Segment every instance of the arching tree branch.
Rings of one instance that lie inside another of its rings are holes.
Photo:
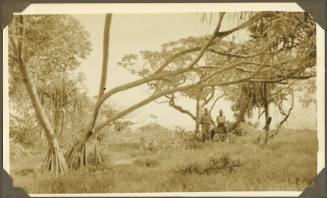
[[[174,94],[171,94],[171,96],[167,95],[164,96],[169,99],[169,105],[178,111],[184,114],[186,114],[190,116],[193,120],[197,120],[196,119],[195,115],[194,115],[189,111],[180,106],[175,103],[175,98]]]
[[[222,95],[217,97],[211,107],[209,111],[211,113],[215,105],[218,101],[220,99],[224,97],[225,95],[226,94],[222,94]]]

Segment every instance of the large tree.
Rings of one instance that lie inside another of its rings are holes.
[[[16,15],[9,27],[9,94],[11,102],[15,104],[15,101],[20,101],[26,93],[21,87],[24,86],[30,99],[37,118],[46,135],[49,147],[47,165],[48,170],[63,174],[67,173],[67,166],[66,161],[59,146],[59,144],[52,126],[40,99],[38,87],[51,83],[48,78],[51,75],[57,74],[65,70],[70,70],[79,66],[79,58],[83,58],[90,52],[90,44],[87,39],[88,35],[80,25],[79,21],[68,15],[28,15],[30,16]]]
[[[173,94],[177,92],[186,92],[193,89],[204,89],[208,87],[219,87],[237,84],[253,82],[258,83],[284,83],[290,79],[295,78],[304,78],[308,73],[307,69],[315,68],[315,60],[312,55],[312,46],[308,46],[302,53],[295,53],[282,63],[276,60],[270,60],[271,56],[270,47],[278,45],[274,54],[278,55],[282,50],[278,50],[280,45],[277,39],[263,41],[259,44],[254,42],[250,45],[245,45],[232,49],[233,45],[230,45],[231,49],[222,48],[219,44],[225,38],[240,30],[244,30],[251,27],[263,17],[267,17],[270,22],[269,27],[273,27],[277,25],[288,27],[288,23],[282,23],[290,17],[276,12],[261,12],[248,14],[244,21],[229,30],[221,31],[220,28],[226,13],[220,13],[216,27],[212,34],[199,42],[196,46],[192,47],[188,46],[165,57],[149,71],[138,80],[115,87],[107,91],[104,90],[107,75],[110,29],[111,15],[106,15],[104,32],[103,55],[103,60],[100,87],[96,103],[94,108],[93,115],[88,126],[84,130],[84,135],[71,149],[68,153],[68,163],[71,168],[76,169],[87,164],[86,148],[86,144],[91,137],[96,135],[100,130],[116,121],[131,112],[161,97]],[[159,89],[155,89],[149,97],[120,111],[116,112],[108,116],[107,120],[97,123],[98,115],[103,103],[113,95],[120,92],[128,90],[135,87],[153,82],[159,83],[168,81],[181,77],[181,81],[173,81],[173,84],[169,86],[164,85]],[[40,121],[46,130],[50,140],[53,140],[53,131],[46,118],[38,101],[37,94],[32,91],[28,91],[32,100]],[[210,53],[217,58],[212,58],[214,64],[210,65],[203,62],[203,57]],[[175,67],[177,61],[182,60],[187,54],[192,54],[186,64],[179,67]],[[29,83],[25,83],[27,90],[33,90],[33,85],[31,80]],[[24,69],[24,65],[20,64],[21,71],[24,77],[29,75]],[[224,61],[216,61],[222,59],[218,57],[229,57]],[[286,69],[281,69],[281,64],[286,65]]]
[[[90,128],[93,130],[86,130],[84,138],[71,149],[70,156],[77,156],[70,159],[73,163],[75,168],[79,168],[84,162],[76,159],[83,151],[86,143],[90,137],[100,131],[101,129],[131,112],[163,96],[177,92],[185,91],[197,87],[227,86],[228,85],[249,82],[277,82],[300,76],[304,68],[310,68],[315,65],[315,61],[305,62],[301,62],[294,67],[290,67],[281,76],[281,70],[277,69],[278,63],[272,63],[268,64],[268,55],[263,56],[263,61],[248,61],[235,58],[231,61],[216,66],[209,69],[215,69],[215,72],[210,72],[201,78],[193,82],[186,81],[173,88],[162,88],[149,97],[135,104],[112,115],[105,121]],[[220,31],[220,27],[225,13],[221,13],[216,27],[214,33],[199,46],[194,48],[188,48],[176,53],[172,56],[168,57],[158,64],[154,71],[140,79],[126,84],[115,87],[105,93],[99,99],[96,108],[100,108],[104,101],[105,101],[113,95],[119,92],[123,91],[157,80],[166,80],[170,77],[186,73],[194,73],[197,69],[199,61],[211,46],[218,43],[224,38],[240,30],[248,27],[252,25],[265,15],[275,15],[274,23],[276,23],[284,17],[274,12],[260,12],[251,14],[245,22],[227,31]],[[269,48],[265,45],[261,45],[251,50],[247,50],[241,54],[231,54],[225,51],[216,53],[221,54],[246,58],[250,57],[254,54],[259,54]],[[170,64],[187,53],[197,52],[193,59],[187,64],[181,68],[173,69],[169,68]],[[226,77],[225,72],[239,70],[245,70],[241,76],[236,77],[232,76],[231,78]],[[270,71],[274,71],[267,75],[262,71]],[[293,65],[298,61],[292,60]],[[303,54],[304,58],[309,54]]]
[[[96,102],[91,119],[86,129],[86,133],[83,139],[75,144],[75,146],[69,151],[67,155],[68,161],[68,166],[73,169],[77,169],[82,166],[84,166],[88,164],[86,149],[86,143],[89,138],[94,134],[94,129],[99,113],[101,106],[103,102],[101,100],[104,96],[105,91],[106,87],[108,64],[109,60],[109,51],[110,31],[112,16],[112,14],[105,14],[105,20],[103,38],[103,53],[102,66],[100,84]],[[95,146],[94,157],[96,162],[100,164],[103,160],[98,146],[98,139],[95,135]]]
[[[276,65],[276,69],[263,70],[260,82],[256,79],[251,82],[226,88],[228,98],[235,102],[233,106],[238,120],[243,121],[245,114],[251,114],[253,108],[262,108],[267,121],[269,115],[269,105],[276,105],[282,114],[288,117],[283,108],[283,103],[287,101],[292,93],[299,90],[304,91],[306,89],[299,89],[299,80],[305,80],[305,84],[311,84],[315,81],[309,81],[306,79],[314,78],[316,75],[315,65],[316,67],[316,55],[315,22],[313,15],[309,13],[278,13],[274,15],[268,15],[264,17],[257,22],[249,29],[251,42],[258,45],[269,43],[266,54],[270,57],[268,64],[272,64]],[[266,76],[277,74],[286,78],[278,83],[268,78],[263,81]],[[290,77],[285,74],[295,67],[299,68],[292,73],[296,73],[300,75]],[[245,48],[252,45],[248,45],[243,48]],[[276,16],[280,16],[279,20]]]
[[[162,44],[160,51],[141,51],[140,55],[134,54],[128,54],[124,56],[118,64],[133,74],[143,78],[156,69],[160,63],[164,62],[164,60],[183,50],[190,48],[194,48],[200,45],[206,40],[206,37],[189,37],[182,39]],[[190,117],[195,123],[195,134],[197,134],[199,130],[199,116],[201,112],[215,96],[216,92],[218,92],[217,88],[213,87],[197,87],[178,93],[174,93],[164,96],[164,99],[157,102],[162,103],[166,103],[171,107],[180,112]],[[170,76],[164,79],[160,79],[146,83],[153,93],[159,92],[163,89],[167,89],[174,88],[188,81],[191,82],[195,82],[207,74],[206,71],[194,68],[194,72],[182,73],[174,76]],[[179,57],[170,64],[169,69],[178,69],[190,63],[196,57],[196,53],[189,53]],[[191,99],[195,101],[195,111],[189,110],[183,105],[178,103],[178,99],[182,99]],[[203,59],[197,63],[197,67],[204,67],[208,61],[207,56],[205,53]],[[222,41],[221,40],[220,45],[228,45],[228,42]],[[137,67],[138,64],[143,66],[141,67]],[[217,99],[222,98],[218,96]],[[221,61],[227,61],[221,59]]]
[[[300,54],[307,58],[312,62],[308,64],[315,63],[315,57],[302,51],[299,51],[299,47],[305,46],[310,49],[315,49],[315,39],[309,36],[313,35],[315,29],[313,16],[305,13],[285,13],[271,12],[266,14],[258,20],[253,23],[247,30],[250,39],[241,42],[227,41],[221,41],[210,46],[206,51],[202,60],[197,63],[193,73],[183,73],[164,79],[159,79],[148,83],[149,87],[155,92],[167,87],[174,88],[186,81],[193,82],[211,73],[215,73],[218,68],[222,68],[224,64],[228,63],[232,65],[235,69],[223,73],[224,76],[220,75],[216,75],[214,81],[218,82],[233,79],[239,79],[254,71],[253,66],[263,62],[268,66],[264,68],[261,68],[259,73],[261,81],[270,74],[278,76],[283,75],[292,68],[292,64],[296,64],[298,57],[294,57]],[[289,88],[285,88],[284,92],[280,91],[282,84],[289,84],[284,82],[279,83],[269,82],[249,82],[225,88],[229,99],[236,102],[233,106],[238,121],[244,120],[245,114],[251,114],[253,107],[263,107],[266,119],[269,117],[269,103],[280,104],[282,96],[291,92],[286,93]],[[141,77],[145,77],[167,59],[177,52],[190,48],[194,48],[206,39],[204,37],[191,37],[163,44],[160,51],[140,51],[141,61],[138,55],[132,54],[126,55],[119,64],[128,70],[132,73]],[[213,87],[204,87],[198,86],[182,92],[179,94],[196,100],[196,110],[195,114],[179,105],[176,104],[176,94],[166,95],[166,101],[169,105],[182,113],[186,114],[196,121],[196,133],[199,129],[198,119],[200,109],[209,102],[217,88]],[[190,52],[177,58],[170,64],[169,68],[181,68],[189,63],[196,56],[196,52]],[[315,76],[314,71],[307,71],[309,75],[302,75],[300,79],[307,79]],[[276,93],[271,92],[279,92],[278,97]],[[141,64],[143,67],[136,67]],[[306,70],[310,68],[305,66]]]

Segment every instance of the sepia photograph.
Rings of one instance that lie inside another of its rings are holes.
[[[318,172],[318,151],[323,152],[319,146],[317,103],[319,96],[316,87],[325,85],[317,80],[319,68],[317,57],[317,22],[314,13],[303,11],[264,11],[233,11],[229,9],[205,12],[200,10],[184,12],[125,12],[45,14],[15,14],[7,28],[8,88],[8,154],[8,171],[15,185],[30,194],[129,193],[218,192],[242,192],[275,191],[300,192],[313,185]]]

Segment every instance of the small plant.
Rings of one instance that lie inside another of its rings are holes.
[[[136,160],[135,163],[136,164],[141,166],[150,167],[155,167],[159,164],[158,160],[151,158],[140,158]]]
[[[225,174],[227,173],[231,173],[235,168],[240,166],[240,160],[233,160],[230,155],[230,154],[226,153],[228,154],[223,154],[219,157],[213,156],[211,157],[207,160],[203,162],[195,162],[185,165],[181,168],[180,168],[176,171],[183,174],[208,174],[221,173]]]
[[[197,150],[202,148],[206,145],[204,143],[194,138],[192,139],[191,139],[187,141],[184,142],[184,148],[186,149]]]

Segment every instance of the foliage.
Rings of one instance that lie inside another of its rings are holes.
[[[35,80],[37,85],[42,85],[49,84],[48,77],[59,73],[77,68],[80,64],[79,59],[84,58],[88,55],[91,49],[88,39],[89,35],[83,28],[78,20],[69,15],[26,15],[24,18],[24,24],[25,28],[24,37],[20,39],[17,33],[19,25],[16,16],[9,26],[9,75],[9,92],[10,96],[19,95],[21,88],[19,88],[21,79],[17,69],[17,44],[14,39],[19,39],[24,43],[23,47],[24,53],[24,60],[28,66],[29,71]]]
[[[262,12],[246,20],[246,25],[241,25],[228,31],[218,31],[224,14],[220,14],[220,21],[217,26],[217,32],[210,36],[196,37],[191,37],[163,44],[161,51],[140,51],[141,58],[134,54],[125,55],[119,65],[136,75],[141,79],[114,88],[105,92],[101,87],[105,85],[106,72],[102,72],[102,77],[99,94],[95,105],[79,87],[82,80],[68,78],[66,74],[78,67],[80,58],[84,58],[90,51],[87,35],[76,20],[68,16],[30,16],[25,19],[26,29],[24,37],[20,38],[24,44],[24,60],[37,84],[43,105],[51,107],[48,115],[53,115],[54,125],[58,127],[60,117],[63,131],[65,113],[71,114],[71,120],[79,120],[66,128],[72,130],[74,135],[63,140],[65,145],[83,132],[85,136],[71,150],[77,158],[83,156],[82,161],[86,161],[86,143],[98,130],[107,131],[114,124],[113,130],[120,131],[127,128],[132,123],[121,119],[125,115],[146,104],[163,96],[168,97],[170,105],[175,92],[179,92],[180,96],[203,101],[201,108],[213,98],[215,91],[221,87],[236,84],[225,89],[231,93],[228,97],[235,102],[234,111],[240,111],[241,117],[245,112],[250,113],[253,108],[266,106],[268,102],[281,106],[284,100],[293,90],[292,83],[299,79],[308,79],[315,76],[316,52],[314,29],[314,18],[310,15],[305,15],[298,13]],[[146,145],[146,149],[160,153],[179,148],[186,150],[200,150],[206,146],[195,141],[184,134],[180,136],[167,129],[155,124],[149,124],[139,128],[140,134],[146,136],[152,133]],[[111,96],[119,92],[132,88],[146,83],[152,90],[150,97],[121,111],[114,108],[110,108],[103,112],[100,119],[105,121],[96,126],[97,116],[103,102]],[[221,164],[214,158],[204,165],[203,169],[196,168],[195,172],[206,173],[212,170],[222,169],[229,164],[230,159],[226,156],[219,159],[226,164]],[[22,82],[16,70],[17,59],[15,55],[15,40],[11,40],[10,48],[11,81]],[[241,28],[249,32],[251,39],[241,43],[231,41],[221,40]],[[11,87],[11,96],[19,101],[19,82],[15,87]],[[147,159],[141,163],[151,167],[162,166]],[[18,25],[14,22],[9,33],[14,37]],[[83,127],[86,117],[92,117],[90,124]],[[108,38],[110,27],[106,24],[105,38]],[[86,112],[81,113],[83,105],[87,106]],[[104,57],[103,69],[108,68]],[[199,110],[197,107],[196,120],[198,120]],[[89,107],[95,106],[94,110]]]
[[[27,93],[23,87],[22,78],[18,68],[18,42],[22,42],[23,58],[24,64],[26,64],[28,72],[36,85],[42,105],[46,107],[48,116],[52,116],[55,128],[59,128],[59,120],[62,120],[63,125],[65,113],[76,113],[75,108],[79,102],[83,101],[83,94],[81,90],[83,78],[81,73],[74,79],[68,76],[68,72],[77,68],[80,64],[80,59],[85,58],[89,53],[91,49],[91,44],[88,39],[88,34],[81,25],[78,20],[69,15],[23,15],[24,29],[23,36],[19,35],[19,29],[21,25],[18,20],[18,16],[14,17],[13,21],[9,26],[9,86],[10,108],[12,116],[38,126],[30,101],[25,99],[27,97]],[[16,127],[18,131],[30,131],[36,136],[43,133],[41,128],[36,129],[34,128],[26,129],[26,124],[21,122],[14,126],[9,127]],[[25,112],[29,112],[34,119],[32,122],[26,120],[27,117]],[[37,133],[34,131],[42,131]]]
[[[214,174],[218,172],[229,173],[231,173],[235,168],[240,166],[240,161],[238,160],[233,160],[230,155],[231,154],[225,153],[223,153],[220,157],[216,156],[211,156],[207,161],[203,162],[197,162],[189,164],[186,164],[177,170],[178,173],[187,174]]]
[[[234,101],[233,108],[237,120],[244,120],[245,113],[251,118],[253,108],[266,108],[265,103],[277,105],[282,112],[283,103],[288,100],[288,96],[295,91],[301,91],[305,92],[303,102],[307,101],[307,103],[312,101],[310,95],[306,89],[301,88],[298,84],[310,86],[309,92],[312,94],[314,89],[314,80],[307,80],[316,76],[316,72],[315,68],[316,62],[316,58],[315,53],[316,49],[315,40],[315,24],[313,15],[309,13],[291,13],[277,12],[265,16],[249,28],[251,39],[251,43],[247,42],[243,49],[253,50],[253,44],[258,45],[265,43],[268,47],[266,54],[272,58],[267,64],[273,64],[275,68],[261,71],[261,79],[267,79],[267,82],[259,83],[253,82],[227,87],[225,89],[226,94],[229,99]],[[284,83],[270,81],[268,76],[277,74],[285,78]],[[287,77],[287,73],[299,65],[303,65],[298,68],[299,77],[293,78]],[[255,59],[264,60],[264,56]],[[236,54],[240,52],[235,51],[232,53]],[[302,83],[299,80],[306,80]]]
[[[267,104],[272,103],[280,107],[292,88],[296,81],[308,79],[315,76],[316,59],[315,54],[316,49],[315,42],[315,20],[313,15],[309,13],[285,12],[263,12],[261,17],[244,29],[249,35],[249,40],[238,42],[231,40],[221,40],[209,46],[201,60],[190,71],[156,79],[146,84],[153,90],[153,94],[195,82],[203,80],[194,86],[182,91],[178,94],[167,96],[169,100],[163,101],[181,112],[190,115],[193,119],[192,113],[173,103],[175,97],[185,97],[193,99],[199,99],[203,101],[202,108],[212,99],[211,95],[218,89],[216,85],[225,82],[237,81],[243,78],[250,78],[247,83],[234,83],[239,85],[225,86],[224,91],[228,93],[227,98],[234,102],[235,115],[240,121],[244,121],[244,114],[251,116],[253,108],[267,108]],[[184,68],[191,62],[197,54],[193,49],[199,47],[205,43],[207,36],[201,37],[191,37],[163,44],[161,51],[141,51],[140,56],[135,54],[129,54],[122,58],[120,65],[132,73],[141,77],[147,77],[173,56],[185,51],[190,50],[174,59],[167,67],[165,72],[173,71]],[[248,15],[235,17],[239,22],[248,20],[254,13]],[[210,21],[216,16],[212,13],[209,17]],[[204,16],[203,21],[208,19]]]
[[[313,103],[315,104],[316,102],[316,89],[317,91],[316,83],[316,79],[310,79],[304,82],[297,82],[294,89],[296,89],[294,90],[301,93],[301,95],[299,95],[299,98],[302,103],[304,107],[308,107],[309,105]]]

